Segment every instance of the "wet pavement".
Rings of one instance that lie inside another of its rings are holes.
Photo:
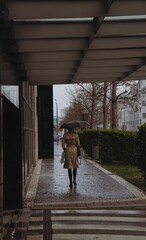
[[[69,183],[67,169],[63,169],[63,165],[60,162],[61,155],[62,151],[60,143],[59,145],[55,145],[55,153],[54,160],[50,159],[45,159],[42,161],[39,179],[38,180],[38,185],[35,197],[34,203],[34,207],[52,206],[54,204],[60,204],[86,203],[104,201],[133,200],[139,198],[143,199],[145,196],[141,191],[127,182],[117,176],[114,175],[110,172],[105,170],[93,161],[87,160],[82,160],[80,167],[78,168],[77,179],[77,188],[69,189]]]
[[[69,186],[67,171],[60,162],[60,159],[62,150],[60,145],[55,145],[55,154],[54,159],[47,159],[39,160],[37,165],[34,170],[27,191],[24,202],[24,209],[10,210],[4,212],[4,240],[73,240],[77,239],[84,240],[138,240],[136,239],[142,240],[146,239],[146,197],[141,190],[130,184],[128,182],[104,169],[93,161],[89,160],[83,160],[78,170],[77,182],[78,184],[77,188],[70,189]]]

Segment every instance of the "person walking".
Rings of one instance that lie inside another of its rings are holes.
[[[67,128],[68,132],[63,135],[62,142],[62,147],[65,153],[65,159],[64,168],[67,169],[68,169],[68,175],[70,183],[69,186],[71,188],[72,188],[74,184],[74,187],[78,186],[77,185],[76,179],[77,175],[77,168],[79,168],[78,155],[78,150],[80,147],[80,142],[79,137],[77,133],[75,133],[73,128]]]

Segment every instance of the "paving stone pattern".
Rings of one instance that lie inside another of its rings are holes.
[[[67,170],[63,168],[63,165],[61,165],[60,160],[61,150],[58,146],[58,153],[55,157],[54,160],[48,159],[43,159],[42,163],[34,204],[34,208],[47,207],[51,207],[55,205],[61,206],[68,206],[73,204],[80,207],[83,203],[89,204],[89,203],[109,201],[132,200],[139,198],[145,198],[145,195],[138,189],[134,186],[123,179],[119,177],[104,169],[97,164],[93,161],[83,160],[78,170],[77,179],[77,188],[69,189],[69,183]],[[60,150],[60,155],[59,152],[59,148]]]
[[[142,240],[146,239],[146,196],[139,189],[120,178],[103,169],[92,161],[83,161],[78,171],[78,188],[70,190],[68,186],[68,179],[67,172],[60,163],[60,158],[61,150],[60,146],[55,146],[56,152],[54,160],[46,159],[39,161],[35,169],[26,194],[23,209],[4,211],[4,218],[3,239],[6,240],[98,240]]]

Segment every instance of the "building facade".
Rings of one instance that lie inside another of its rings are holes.
[[[54,155],[53,134],[53,108],[52,85],[48,86],[31,86],[26,82],[18,82],[18,86],[8,86],[4,85],[4,82],[0,81],[0,153],[0,239],[2,239],[3,231],[2,227],[3,225],[3,210],[8,209],[19,209],[23,207],[25,194],[34,168],[39,160],[43,158],[50,158],[53,160]]]
[[[120,103],[118,106],[119,111],[118,112],[118,128],[121,129],[126,130],[137,131],[139,126],[143,125],[146,121],[146,80],[144,80],[139,82],[137,99],[134,103],[133,101],[132,107],[130,104],[125,104],[127,105]]]

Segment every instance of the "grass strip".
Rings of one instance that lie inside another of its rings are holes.
[[[139,188],[146,193],[146,183],[145,185],[143,174],[137,166],[128,165],[115,163],[111,164],[104,164],[99,161],[98,160],[98,164],[99,164],[104,168],[117,175],[121,177],[127,181],[131,183],[137,187]]]

